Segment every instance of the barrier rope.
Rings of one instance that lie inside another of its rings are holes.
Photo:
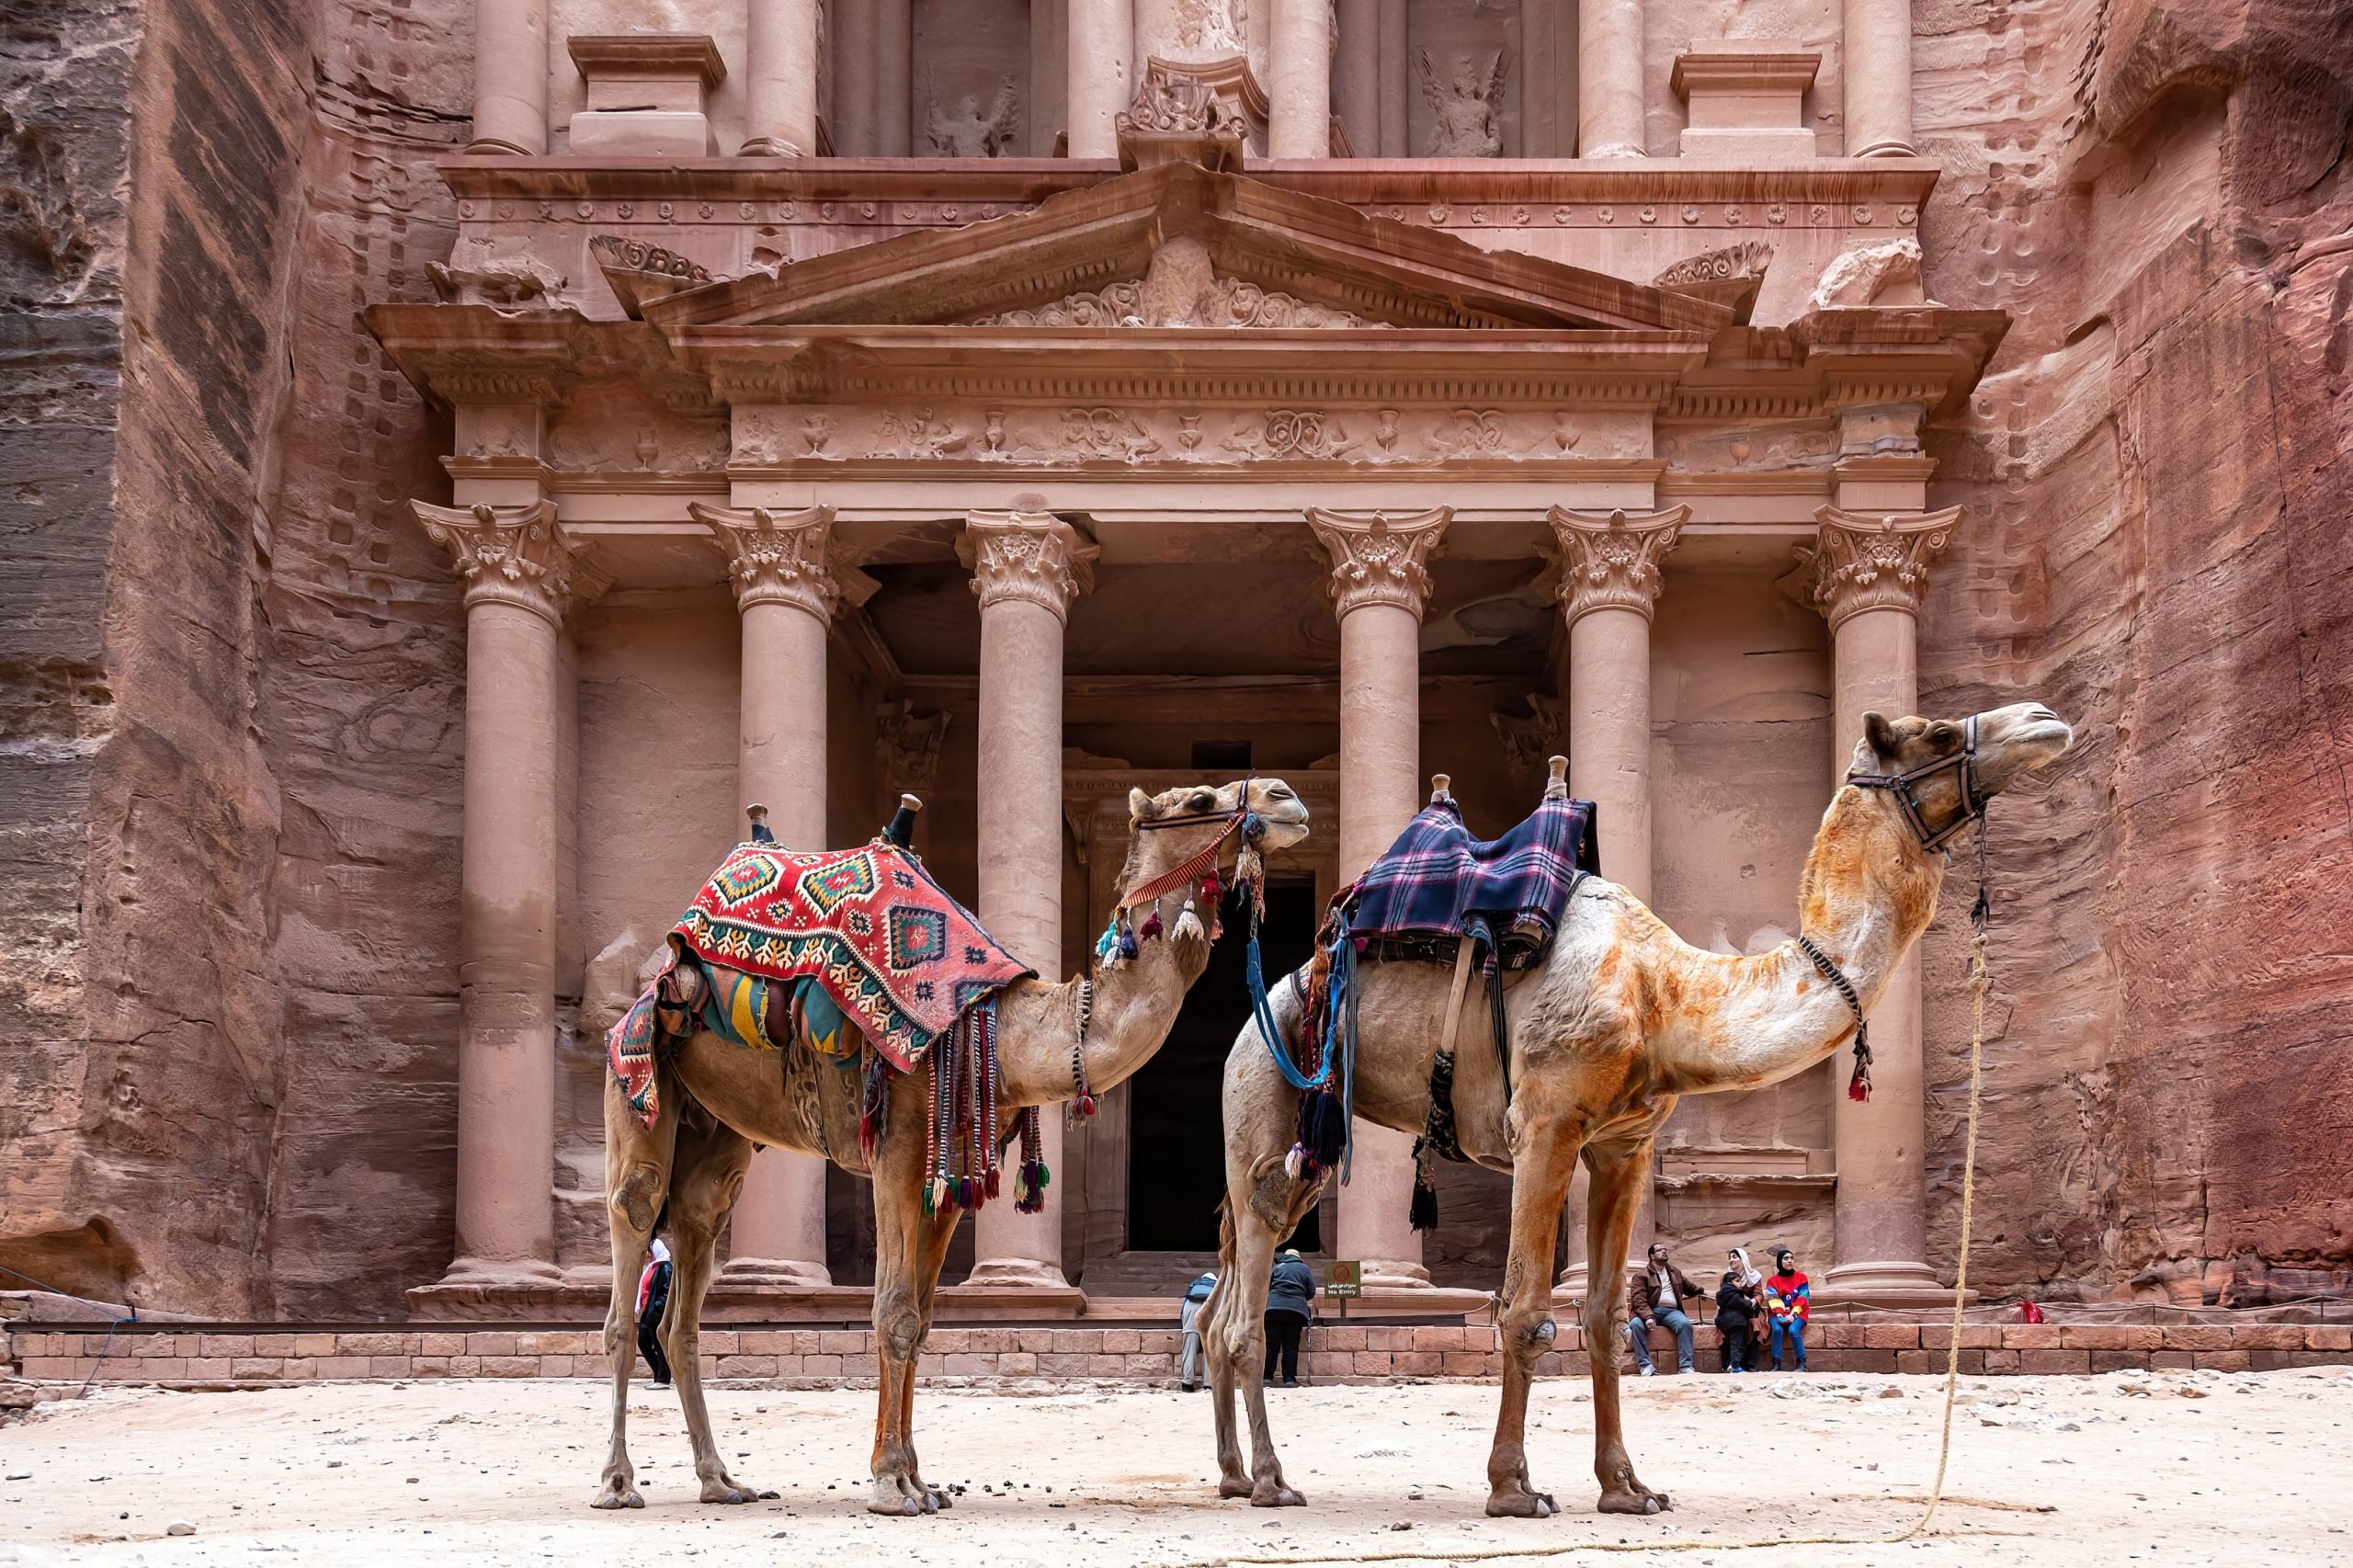
[[[139,1321],[135,1305],[126,1304],[123,1309],[124,1315],[114,1316],[108,1324],[104,1340],[88,1373],[74,1396],[76,1400],[86,1395],[109,1352],[117,1330],[125,1323],[135,1323]],[[114,1311],[113,1304],[97,1301],[63,1290],[5,1266],[0,1266],[0,1273],[24,1281],[38,1290],[110,1312]]]

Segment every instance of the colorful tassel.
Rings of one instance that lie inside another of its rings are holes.
[[[1867,1041],[1859,1031],[1855,1051],[1855,1063],[1847,1088],[1848,1096],[1852,1101],[1866,1102],[1870,1098],[1871,1085],[1870,1071],[1871,1052]]]
[[[1195,908],[1194,900],[1188,896],[1176,924],[1175,932],[1176,939],[1189,941],[1204,939],[1206,934]]]
[[[1142,941],[1148,941],[1158,938],[1163,933],[1163,925],[1156,903],[1140,928],[1138,934]]]
[[[1133,960],[1137,956],[1139,949],[1137,937],[1131,927],[1122,926],[1119,936],[1119,958],[1120,961]]]

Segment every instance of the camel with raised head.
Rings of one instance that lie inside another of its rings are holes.
[[[922,1483],[911,1432],[915,1361],[931,1323],[937,1281],[961,1210],[950,1204],[926,1213],[926,1065],[892,1083],[870,1169],[859,1152],[859,1076],[823,1062],[797,1027],[780,1051],[759,1051],[699,1029],[659,1069],[658,1118],[643,1126],[609,1074],[606,1087],[607,1192],[614,1278],[605,1337],[614,1394],[611,1447],[594,1506],[642,1507],[625,1439],[636,1287],[654,1227],[665,1208],[676,1271],[662,1335],[686,1418],[703,1502],[751,1502],[757,1490],[733,1480],[715,1446],[699,1375],[699,1316],[713,1269],[715,1240],[737,1197],[756,1144],[817,1154],[871,1180],[875,1204],[874,1328],[881,1375],[870,1509],[910,1517],[948,1507],[947,1495]],[[1092,982],[1016,981],[997,995],[998,1107],[1009,1130],[1015,1110],[1105,1091],[1135,1074],[1163,1045],[1187,994],[1209,963],[1211,940],[1199,919],[1177,919]],[[1142,905],[1135,893],[1189,867],[1186,881],[1236,856],[1238,812],[1255,812],[1265,825],[1259,849],[1283,849],[1306,836],[1307,808],[1280,779],[1257,778],[1216,788],[1187,785],[1154,796],[1131,791],[1132,839],[1121,879],[1123,907]]]
[[[1466,998],[1459,1030],[1453,1094],[1462,1152],[1514,1178],[1510,1241],[1495,1321],[1504,1359],[1500,1410],[1488,1463],[1488,1515],[1546,1517],[1559,1506],[1530,1483],[1523,1435],[1533,1364],[1554,1343],[1552,1267],[1558,1225],[1577,1160],[1591,1172],[1587,1237],[1592,1289],[1582,1313],[1591,1370],[1600,1512],[1654,1513],[1668,1501],[1639,1482],[1622,1439],[1616,1347],[1624,1318],[1621,1278],[1654,1135],[1684,1094],[1756,1089],[1822,1062],[1853,1035],[1858,1013],[1805,948],[1833,965],[1866,1009],[1932,919],[1947,861],[1938,846],[1982,811],[1984,801],[2066,751],[2073,733],[2048,708],[2028,702],[1955,722],[1869,715],[1847,777],[1825,812],[1801,880],[1800,937],[1762,955],[1737,958],[1691,948],[1625,890],[1595,877],[1577,886],[1549,952],[1509,990],[1506,1009],[1511,1090],[1508,1109],[1483,998]],[[1253,1020],[1231,1050],[1223,1085],[1228,1190],[1218,1285],[1200,1319],[1211,1372],[1222,1494],[1277,1507],[1304,1501],[1285,1481],[1267,1422],[1262,1387],[1264,1300],[1273,1251],[1322,1195],[1285,1169],[1298,1105]],[[1430,1104],[1429,1078],[1452,985],[1449,968],[1430,962],[1360,964],[1354,1115],[1394,1130],[1420,1133]],[[1272,986],[1274,1023],[1295,1048],[1301,1009],[1292,985]],[[1253,1469],[1243,1471],[1233,1403],[1237,1380],[1248,1400]]]

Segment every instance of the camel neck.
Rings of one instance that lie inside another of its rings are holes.
[[[1855,1023],[1846,1000],[1793,941],[1754,958],[1733,958],[1682,949],[1692,974],[1681,993],[1690,997],[1668,1021],[1661,1065],[1674,1092],[1756,1086],[1788,1077],[1828,1055],[1850,1037]],[[1943,857],[1921,851],[1884,801],[1844,786],[1828,808],[1802,875],[1799,929],[1846,977],[1868,1010],[1934,915],[1944,868]]]
[[[1083,1046],[1077,1035],[1080,983],[1073,980],[1055,986],[1026,982],[1009,989],[1000,1003],[999,1056],[1009,1105],[1051,1104],[1073,1099],[1077,1092],[1073,1050],[1079,1049],[1087,1090],[1098,1096],[1133,1075],[1160,1049],[1175,1021],[1188,990],[1208,965],[1207,939],[1177,940],[1173,932],[1141,943],[1136,958],[1096,976]]]

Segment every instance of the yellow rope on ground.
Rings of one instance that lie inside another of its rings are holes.
[[[1958,1256],[1937,1472],[1922,1515],[1907,1530],[1889,1536],[1790,1536],[1744,1540],[1681,1540],[1558,1543],[1522,1546],[1461,1547],[1224,1557],[1196,1562],[1157,1564],[1154,1568],[1289,1568],[1292,1565],[1341,1562],[1475,1561],[1564,1556],[1579,1552],[1631,1552],[1748,1550],[1802,1545],[1883,1545],[1906,1543],[1924,1535],[1942,1501],[1948,1471],[1972,1220],[1974,1166],[1981,1101],[1985,1001],[1989,982],[1986,961],[1987,934],[1980,928],[1972,937],[1971,978],[1972,1023]]]

